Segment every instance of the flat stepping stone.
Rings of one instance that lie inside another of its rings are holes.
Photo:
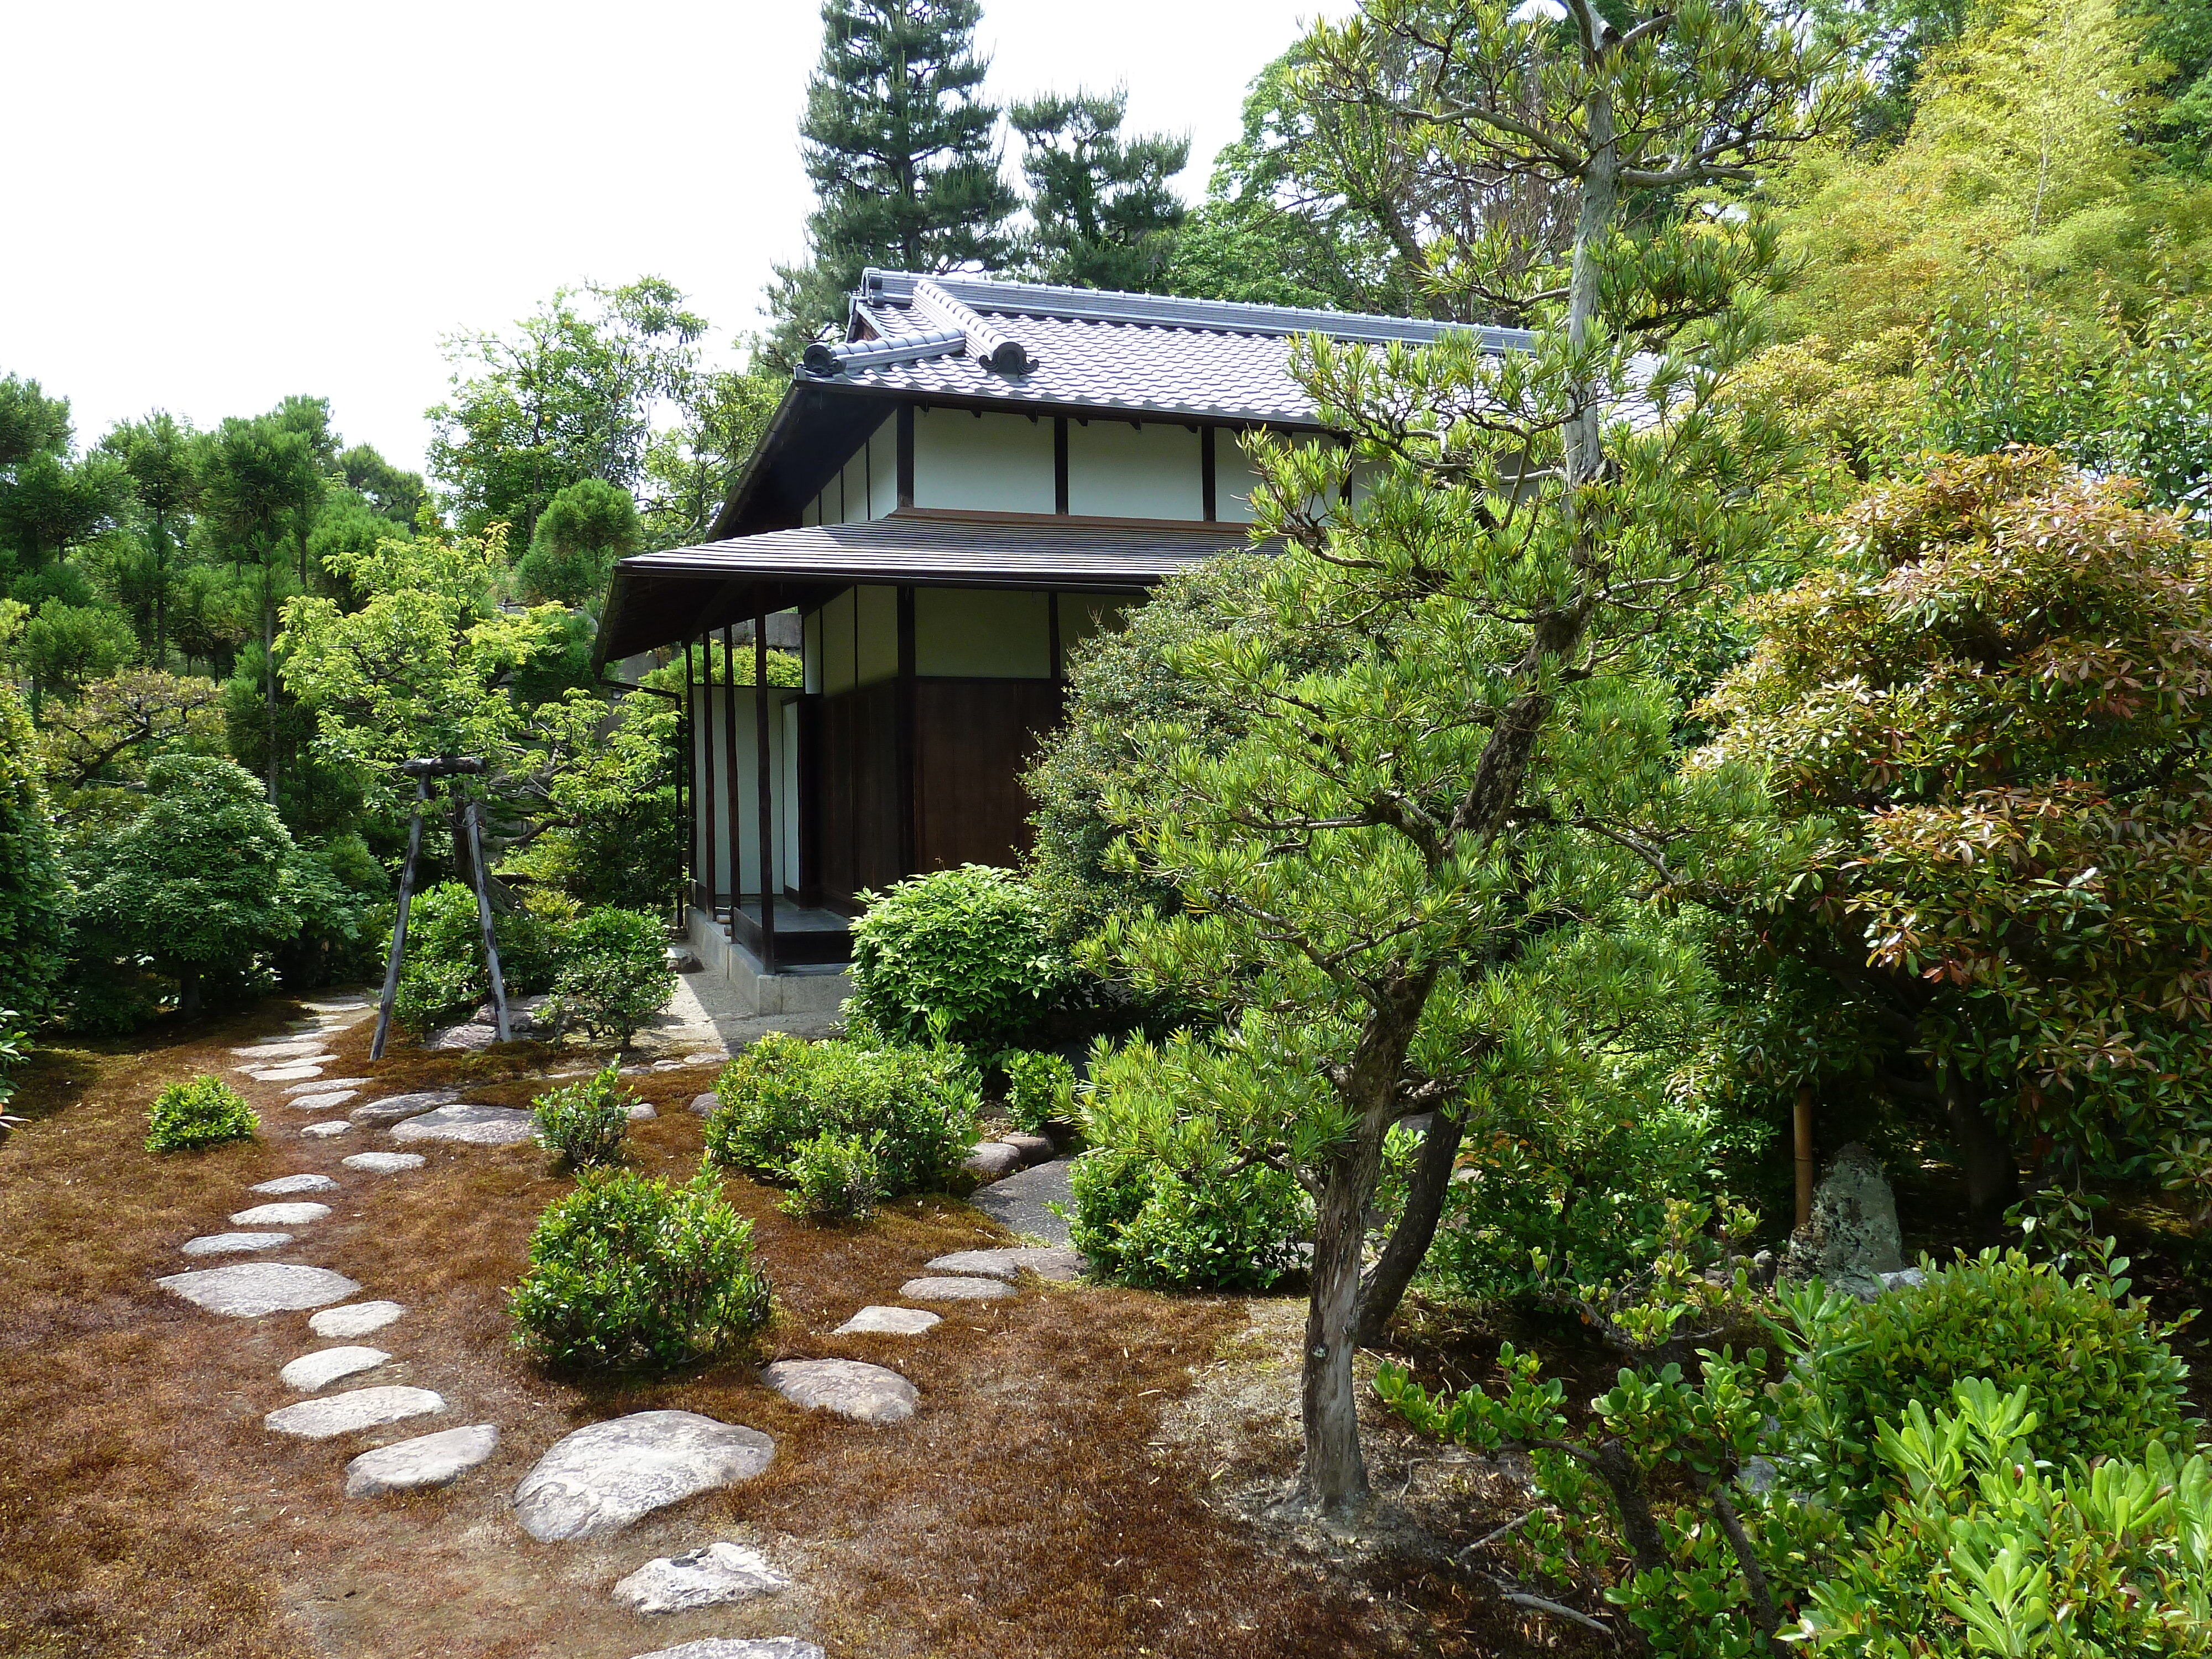
[[[613,1586],[611,1598],[618,1605],[641,1614],[679,1613],[779,1592],[790,1587],[791,1579],[774,1568],[757,1550],[728,1541],[719,1541],[679,1556],[653,1559]]]
[[[333,1340],[367,1335],[396,1321],[405,1310],[403,1305],[387,1299],[325,1309],[313,1315],[308,1322],[311,1330],[318,1336]]]
[[[392,1386],[364,1389],[307,1401],[271,1412],[264,1417],[264,1425],[270,1430],[310,1439],[323,1439],[446,1410],[444,1399],[434,1391],[417,1388]]]
[[[1054,1142],[1048,1136],[1021,1132],[1011,1132],[998,1138],[999,1143],[1013,1147],[1021,1154],[1025,1165],[1048,1161],[1055,1156],[1057,1149]]]
[[[500,1431],[495,1424],[464,1426],[406,1440],[359,1455],[346,1465],[345,1495],[350,1498],[368,1498],[447,1486],[489,1457],[500,1443]]]
[[[940,1277],[925,1276],[908,1280],[900,1286],[900,1295],[911,1299],[925,1301],[981,1301],[1012,1297],[1017,1294],[1012,1286],[995,1279],[979,1277]]]
[[[636,1656],[633,1659],[825,1659],[824,1651],[819,1645],[794,1638],[784,1637],[769,1638],[713,1638],[694,1641]]]
[[[343,1346],[313,1352],[288,1363],[280,1372],[280,1380],[287,1386],[303,1392],[316,1392],[344,1377],[376,1368],[391,1359],[389,1352],[369,1346]]]
[[[1022,1167],[1024,1160],[1017,1149],[999,1141],[987,1141],[980,1144],[969,1153],[963,1164],[963,1169],[988,1181],[994,1181],[1010,1175]]]
[[[350,1132],[354,1125],[344,1120],[331,1120],[305,1126],[300,1133],[306,1138],[326,1139],[343,1135]]]
[[[1055,1245],[1068,1243],[1069,1224],[1064,1215],[1048,1206],[1055,1204],[1071,1213],[1075,1207],[1070,1179],[1071,1160],[1061,1158],[1038,1164],[976,1190],[967,1201],[1013,1233],[1036,1237]]]
[[[720,1103],[718,1095],[710,1091],[695,1096],[689,1107],[690,1112],[702,1117],[708,1115],[719,1108]]]
[[[390,1131],[395,1139],[424,1140],[495,1146],[515,1145],[535,1139],[534,1113],[526,1109],[467,1103],[443,1106],[398,1124]]]
[[[285,1091],[288,1096],[294,1097],[321,1091],[331,1091],[343,1089],[357,1090],[369,1084],[373,1080],[361,1076],[335,1079],[324,1079],[310,1083],[289,1085]]]
[[[194,1256],[228,1254],[256,1253],[281,1248],[293,1241],[293,1234],[281,1231],[234,1231],[192,1237],[179,1247],[182,1254]]]
[[[914,1383],[889,1368],[848,1359],[827,1358],[776,1362],[765,1368],[763,1379],[785,1398],[804,1407],[827,1411],[848,1419],[874,1424],[890,1424],[911,1419],[919,1394]]]
[[[398,1173],[421,1168],[426,1161],[422,1154],[408,1152],[370,1152],[349,1156],[341,1161],[344,1167],[376,1173]]]
[[[883,1305],[872,1305],[865,1307],[834,1331],[832,1334],[882,1334],[919,1336],[941,1322],[941,1316],[925,1310]]]
[[[304,1225],[328,1217],[331,1213],[331,1206],[318,1202],[265,1203],[234,1213],[227,1218],[234,1225],[245,1227]]]
[[[359,1091],[352,1089],[337,1089],[293,1095],[285,1103],[296,1109],[322,1111],[336,1109],[356,1097]]]
[[[1070,1282],[1080,1278],[1085,1259],[1071,1247],[1022,1247],[1007,1249],[960,1251],[937,1257],[925,1265],[933,1273],[989,1277],[1013,1283],[1024,1269],[1052,1281]]]
[[[286,1082],[305,1079],[320,1079],[320,1064],[296,1064],[275,1068],[256,1069],[240,1068],[246,1070],[247,1076],[262,1082]],[[325,1062],[333,1057],[325,1055],[319,1058]]]
[[[352,1121],[366,1124],[387,1124],[401,1121],[459,1099],[457,1091],[438,1090],[387,1097],[356,1108],[348,1115]]]
[[[619,1531],[655,1510],[693,1495],[752,1478],[767,1468],[775,1455],[773,1439],[758,1431],[684,1411],[659,1410],[633,1413],[589,1425],[564,1437],[542,1456],[517,1487],[513,1500],[518,1521],[539,1542],[605,1536]]]
[[[372,1006],[366,997],[344,997],[302,1001],[300,1006],[313,1012],[319,1013],[349,1012],[368,1011]]]
[[[155,1281],[162,1288],[210,1312],[233,1317],[259,1317],[270,1313],[322,1308],[359,1293],[361,1284],[333,1271],[304,1265],[254,1262],[234,1264],[161,1278]]]
[[[301,1056],[319,1054],[323,1046],[323,1039],[317,1035],[294,1039],[233,1048],[229,1052],[235,1057],[249,1060],[265,1060],[281,1057]]]
[[[340,1185],[334,1178],[321,1173],[303,1173],[258,1183],[248,1189],[254,1193],[275,1196],[302,1193],[336,1190]]]

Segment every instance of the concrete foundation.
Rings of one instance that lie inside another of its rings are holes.
[[[739,1012],[758,1016],[792,1014],[835,1014],[852,992],[849,976],[842,966],[806,965],[783,967],[773,974],[765,972],[758,958],[742,945],[730,939],[721,924],[696,906],[688,910],[690,945],[702,964],[701,974],[726,981]]]

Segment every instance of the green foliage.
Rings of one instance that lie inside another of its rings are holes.
[[[517,564],[516,574],[527,598],[571,605],[597,605],[617,561],[638,550],[641,533],[635,501],[628,491],[593,477],[568,484],[551,497],[538,520],[527,550]]]
[[[786,1171],[793,1186],[781,1206],[787,1213],[816,1221],[866,1219],[885,1195],[884,1176],[877,1148],[881,1137],[823,1132],[800,1142],[793,1151]]]
[[[960,1051],[948,1048],[866,1049],[842,1041],[813,1042],[774,1032],[757,1041],[726,1067],[715,1085],[720,1104],[706,1120],[706,1141],[710,1156],[719,1164],[790,1179],[799,1146],[825,1133],[870,1139],[886,1195],[941,1186],[953,1177],[976,1139],[979,1080]]]
[[[619,1169],[585,1173],[574,1192],[551,1204],[541,1218],[531,1242],[528,1267],[508,1297],[518,1343],[552,1364],[586,1370],[664,1370],[720,1355],[767,1322],[772,1287],[754,1262],[750,1226],[721,1195],[719,1186],[705,1170],[686,1187]]]
[[[441,883],[416,895],[410,910],[406,955],[396,1001],[396,1015],[403,1024],[420,1033],[478,1006],[489,994],[489,973],[483,960],[478,906],[474,891],[460,883]],[[563,956],[562,926],[528,910],[495,914],[495,939],[500,950],[503,981],[511,997],[551,989]],[[388,956],[390,936],[387,929],[382,949]]]
[[[1049,283],[1133,292],[1161,291],[1187,210],[1168,181],[1188,164],[1191,140],[1163,133],[1125,137],[1121,130],[1128,101],[1126,88],[1108,94],[1045,95],[1010,106],[1008,123],[1024,139],[1023,171],[1030,190],[1030,228],[1023,242],[1026,274]]]
[[[64,965],[71,892],[58,853],[49,804],[36,759],[38,738],[11,686],[0,683],[0,1005],[33,1025],[51,1011]],[[18,384],[12,380],[0,383],[0,392]]]
[[[572,1169],[584,1170],[617,1163],[622,1155],[629,1122],[629,1108],[639,1101],[635,1092],[619,1082],[619,1065],[611,1062],[585,1082],[570,1085],[536,1097],[532,1103],[538,1145],[554,1152]]]
[[[156,1152],[193,1149],[256,1137],[259,1129],[258,1119],[244,1098],[218,1078],[200,1075],[188,1083],[170,1084],[158,1095],[149,1112],[146,1149]]]
[[[1035,890],[1009,871],[972,865],[902,880],[885,893],[861,895],[868,908],[852,928],[853,1010],[891,1041],[917,1043],[928,1041],[938,1021],[950,1040],[988,1053],[1039,1035],[1081,981],[1074,964],[1054,939]]]
[[[1057,1053],[1014,1050],[1000,1054],[996,1063],[1006,1078],[1008,1109],[1016,1127],[1030,1133],[1042,1133],[1050,1123],[1072,1124],[1075,1119],[1076,1075],[1073,1065]]]
[[[28,1057],[31,1048],[30,1034],[14,1010],[0,1006],[0,1109],[4,1109],[16,1091],[16,1086],[9,1074]]]
[[[677,976],[666,960],[665,926],[653,915],[611,908],[593,910],[563,929],[549,1012],[557,1027],[577,1023],[595,1040],[624,1045],[660,1012],[675,988]]]
[[[108,678],[137,656],[139,644],[127,621],[112,611],[91,605],[79,606],[51,599],[40,605],[22,632],[20,657],[31,679],[43,690],[75,695],[90,682]]]
[[[510,858],[502,869],[554,884],[586,907],[609,905],[648,912],[665,907],[680,885],[685,831],[676,807],[676,781],[681,763],[677,708],[658,696],[632,694],[615,703],[618,718],[600,740],[582,748],[553,777],[543,804],[540,833],[524,854]]]

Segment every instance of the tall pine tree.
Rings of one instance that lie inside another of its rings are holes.
[[[1044,95],[1012,107],[1008,118],[1024,140],[1024,173],[1030,189],[1031,230],[1024,239],[1027,271],[1041,281],[1089,288],[1151,292],[1160,288],[1188,210],[1167,182],[1189,161],[1190,139],[1162,133],[1125,137],[1121,131],[1128,98],[1125,88],[1107,94]]]
[[[807,224],[811,256],[806,264],[778,268],[769,301],[777,320],[768,354],[785,365],[793,362],[818,329],[842,317],[844,296],[868,264],[927,272],[999,265],[1008,250],[1005,222],[1015,206],[1014,194],[1000,175],[995,134],[999,112],[978,95],[989,62],[975,52],[974,33],[981,12],[978,0],[825,0],[823,46],[801,125],[803,155],[818,200]]]

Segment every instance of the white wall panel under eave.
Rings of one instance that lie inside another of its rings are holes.
[[[803,622],[802,657],[805,691],[817,694],[823,690],[823,639],[822,613],[817,611],[805,614]]]
[[[824,694],[832,695],[851,690],[856,683],[855,665],[856,647],[854,591],[848,589],[827,600],[820,613],[819,630],[822,642],[820,689]]]
[[[870,436],[865,450],[868,482],[868,509],[871,518],[881,518],[893,512],[898,505],[896,420],[895,416],[886,417]]]
[[[1051,677],[1048,593],[1034,591],[921,587],[915,590],[915,673],[926,677],[1044,678]]]
[[[1071,419],[1068,434],[1069,509],[1071,515],[1203,521],[1200,434],[1182,424],[1150,422],[1140,427],[1101,416],[1085,424]]]
[[[1014,414],[981,414],[943,408],[915,411],[915,507],[1052,514],[1056,506],[1054,428],[1049,420]]]
[[[1224,523],[1247,524],[1254,521],[1249,494],[1261,481],[1237,434],[1224,428],[1217,433],[1215,459],[1216,480],[1216,520]]]
[[[705,797],[695,799],[698,832],[708,856],[702,859],[701,879],[711,878],[714,892],[726,898],[732,886],[731,836],[736,831],[740,892],[754,895],[762,890],[757,750],[758,726],[751,686],[738,686],[732,699],[722,686],[714,687],[695,722],[694,776],[706,782],[705,765],[711,762],[714,811],[714,836],[708,839]],[[796,857],[798,803],[795,748],[795,691],[771,687],[769,717],[772,828],[770,878],[778,887],[786,884],[797,866],[775,860]],[[737,769],[732,777],[728,759],[734,739]]]
[[[870,586],[854,589],[858,603],[857,684],[865,685],[895,678],[898,672],[897,588]]]

